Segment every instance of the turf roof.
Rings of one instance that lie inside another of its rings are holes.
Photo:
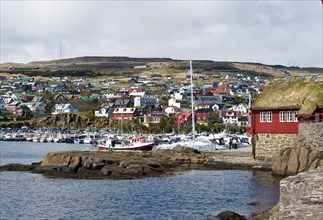
[[[300,81],[296,76],[288,82],[282,78],[278,78],[272,81],[261,95],[257,99],[255,103],[253,104],[252,109],[256,110],[259,109],[299,109],[298,114],[303,115],[307,115],[311,114],[315,111],[317,107],[323,105],[323,81],[319,80],[314,81],[309,79],[308,77]]]

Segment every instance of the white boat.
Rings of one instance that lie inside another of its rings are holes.
[[[9,134],[11,135],[6,135],[4,138],[5,141],[26,141],[26,137],[24,135],[20,134]]]
[[[95,141],[93,145],[100,151],[150,151],[152,150],[154,146],[154,142],[146,142],[146,138],[142,136],[138,136],[140,137],[135,137],[120,139],[114,138],[116,137],[111,137],[104,139],[100,140],[96,143]]]
[[[193,142],[193,140],[185,139],[180,139],[179,137],[175,137],[170,140],[169,143],[163,144],[156,146],[156,149],[172,149],[177,146],[179,145],[181,146],[193,148],[202,152],[212,152],[218,150],[222,150],[226,149],[226,146],[223,138],[222,137],[202,136],[197,136]]]
[[[83,139],[85,145],[86,144],[92,144],[92,142],[96,142],[102,138],[100,134],[91,134],[87,136]]]
[[[180,140],[176,141],[173,139],[167,144],[158,145],[156,148],[163,149],[171,149],[178,145],[182,146],[187,147],[193,148],[202,152],[210,152],[218,150],[226,149],[224,141],[225,140],[221,137],[216,138],[211,136],[202,136],[195,138],[195,123],[194,110],[193,89],[193,72],[192,63],[190,60],[190,68],[191,90],[191,101],[192,123],[192,138],[190,139],[184,139],[180,138]]]

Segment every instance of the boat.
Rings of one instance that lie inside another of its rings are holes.
[[[192,61],[190,61],[190,65],[191,93],[191,101],[192,123],[192,132],[190,137],[173,137],[170,141],[170,142],[166,144],[159,145],[155,148],[160,149],[172,149],[176,146],[181,146],[193,148],[202,152],[212,152],[218,150],[226,149],[226,146],[223,138],[222,137],[202,136],[198,136],[196,139],[195,128],[194,106],[193,83],[193,74]]]
[[[32,141],[35,142],[40,142],[40,136],[36,135],[37,136],[32,137]]]
[[[96,142],[101,139],[101,135],[99,134],[91,134],[87,136],[83,139],[85,145],[86,144],[93,144],[91,143]]]
[[[26,141],[26,137],[24,135],[20,134],[9,134],[11,135],[6,135],[4,138],[5,141]]]
[[[154,142],[149,142],[146,141],[146,137],[142,136],[137,136],[139,137],[124,138],[118,139],[120,138],[113,137],[109,137],[105,139],[102,139],[97,142],[93,142],[93,146],[94,146],[100,151],[151,151],[155,145]]]
[[[33,142],[33,136],[29,135],[26,137],[26,141],[29,142]]]

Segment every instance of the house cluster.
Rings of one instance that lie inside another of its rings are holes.
[[[101,109],[94,112],[95,116],[118,119],[129,119],[139,117],[141,123],[147,126],[160,123],[162,118],[174,115],[176,127],[190,126],[192,117],[191,110],[191,94],[190,83],[187,81],[172,83],[172,76],[164,76],[155,73],[150,75],[132,76],[128,81],[129,87],[123,87],[120,89],[113,89],[111,85],[119,84],[125,83],[114,79],[104,80],[100,82],[92,82],[84,77],[77,78],[65,77],[52,77],[46,82],[38,81],[34,78],[20,77],[0,78],[1,93],[0,100],[0,111],[14,114],[18,117],[33,117],[48,114],[54,114],[78,112],[72,105],[72,101],[79,100],[88,101],[97,99]],[[233,81],[220,81],[206,82],[202,79],[198,86],[194,86],[193,91],[193,97],[196,123],[202,125],[208,125],[215,122],[212,119],[212,115],[217,114],[217,121],[227,125],[232,125],[243,126],[247,124],[249,108],[246,103],[251,102],[250,94],[260,94],[263,86],[265,82],[257,78],[244,77],[242,73],[230,77]],[[50,100],[44,100],[44,94],[56,94],[52,101],[56,103],[53,108],[46,112],[46,106]],[[239,97],[246,102],[238,102],[235,97]]]

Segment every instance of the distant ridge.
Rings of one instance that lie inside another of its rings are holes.
[[[183,60],[168,58],[144,58],[121,56],[85,56],[83,57],[77,57],[58,60],[40,61],[34,61],[26,64],[16,63],[8,63],[0,64],[1,71],[9,70],[17,68],[34,68],[39,70],[56,69],[63,69],[67,71],[72,70],[102,71],[126,69],[133,69],[135,66],[146,65],[152,68],[157,69],[188,70],[188,60]],[[295,66],[291,67],[287,67],[282,65],[271,65],[259,63],[245,62],[216,61],[208,60],[193,60],[193,64],[194,68],[211,72],[223,71],[234,72],[246,72],[252,75],[264,75],[277,76],[294,75],[316,73],[323,73],[323,68],[309,67],[303,68]]]

